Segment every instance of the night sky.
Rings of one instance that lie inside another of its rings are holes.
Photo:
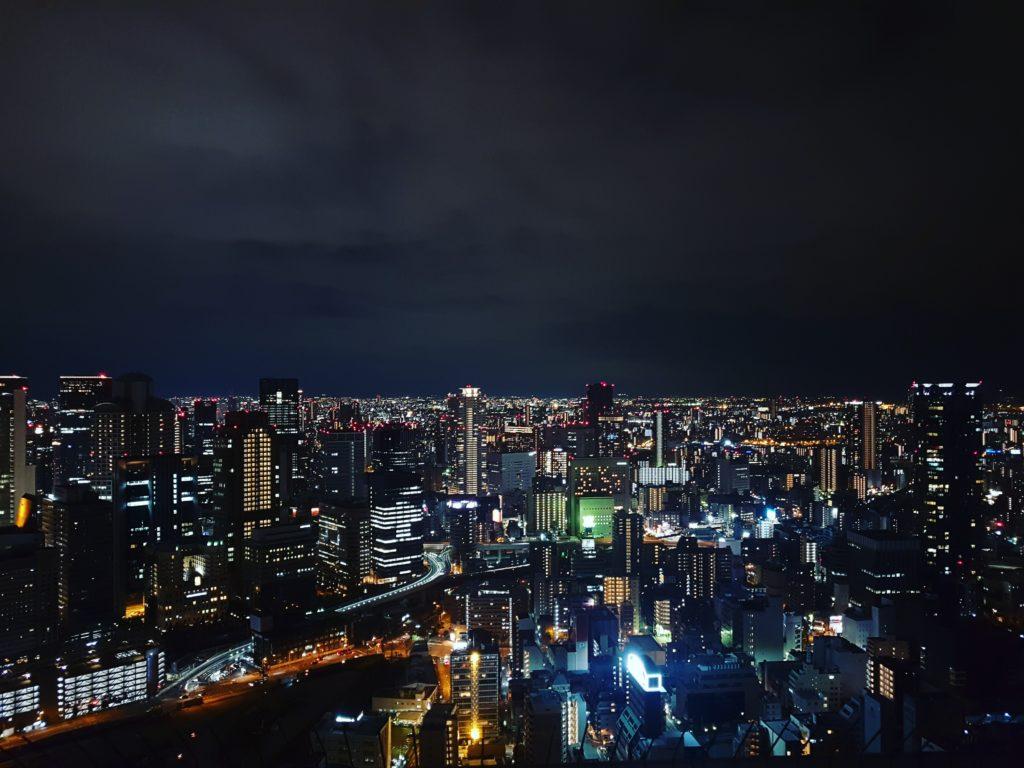
[[[1022,219],[1019,24],[980,2],[919,3],[624,3],[610,10],[594,4],[450,3],[211,4],[98,10],[93,3],[8,2],[0,22],[0,285],[0,371],[29,375],[38,394],[52,393],[57,374],[143,370],[154,376],[160,394],[255,391],[258,376],[298,376],[307,392],[438,394],[469,382],[495,393],[577,394],[588,379],[613,379],[623,392],[894,395],[915,378],[979,377],[1019,391],[1022,374]]]

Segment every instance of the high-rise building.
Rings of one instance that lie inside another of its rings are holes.
[[[45,545],[43,534],[38,528],[36,519],[23,517],[19,521],[22,525],[7,525],[0,529],[0,659],[13,660],[25,655],[31,655],[56,639],[58,623],[58,595],[59,575],[56,549]]]
[[[113,499],[116,517],[126,526],[126,590],[132,594],[140,594],[146,589],[148,554],[149,550],[163,542],[173,542],[194,532],[198,516],[196,479],[198,462],[195,458],[171,454],[134,458],[120,458],[115,463]]]
[[[678,581],[685,597],[698,600],[712,600],[716,595],[717,576],[716,571],[716,550],[714,546],[702,544],[697,538],[687,537],[679,540],[675,552],[677,559]]]
[[[370,431],[334,431],[321,436],[319,448],[314,456],[314,481],[318,499],[325,503],[336,503],[360,499],[365,500],[367,496],[366,472],[368,447]]]
[[[652,463],[654,467],[659,468],[664,465],[664,411],[659,408],[655,410],[653,419],[654,435],[654,454]]]
[[[94,469],[92,479],[94,487],[101,498],[112,499],[114,475],[117,461],[122,458],[146,457],[175,453],[177,411],[170,402],[154,397],[152,393],[152,379],[144,374],[133,373],[118,377],[112,381],[112,400],[98,404],[95,409],[93,431]]]
[[[343,595],[353,592],[372,572],[372,532],[369,507],[364,503],[321,504],[318,513],[318,585],[326,592]]]
[[[258,528],[245,543],[245,574],[247,598],[254,613],[291,614],[301,613],[311,606],[315,593],[317,573],[317,533],[311,522],[289,523]]]
[[[835,493],[839,487],[839,450],[836,446],[828,445],[816,447],[815,458],[817,467],[818,487],[824,495],[829,496]]]
[[[374,579],[380,584],[399,584],[415,579],[423,570],[423,491],[420,476],[409,472],[371,472],[368,479],[371,530],[372,534],[372,558]]]
[[[269,423],[278,435],[298,435],[300,431],[301,393],[297,378],[261,378],[259,382],[259,396],[260,408],[267,414]]]
[[[500,716],[500,655],[496,646],[483,643],[473,643],[469,648],[452,652],[450,658],[452,702],[457,706],[457,726],[460,754],[465,755],[475,745],[492,741],[499,737],[501,725]]]
[[[26,494],[35,494],[34,468],[27,463],[26,442],[26,412],[27,380],[21,377],[8,376],[0,378],[0,525],[14,524],[22,497]]]
[[[467,386],[461,389],[457,402],[456,467],[457,492],[466,495],[477,495],[483,492],[483,476],[485,451],[483,434],[484,418],[484,402],[479,388]]]
[[[585,417],[587,422],[592,425],[596,425],[600,417],[611,413],[614,407],[614,384],[602,381],[600,382],[586,385],[586,396],[584,404]]]
[[[914,436],[913,458],[915,465],[913,488],[915,505],[916,528],[923,540],[924,563],[931,576],[943,578],[970,573],[974,566],[974,557],[985,530],[979,517],[983,479],[980,469],[982,403],[979,383],[914,383],[911,389]]]
[[[867,610],[887,599],[891,600],[918,594],[920,589],[921,540],[908,534],[885,530],[852,531],[847,532],[847,540],[850,551],[849,586],[849,600],[857,607]]]
[[[96,405],[110,401],[112,396],[112,379],[104,374],[93,376],[61,376],[58,385],[58,443],[55,448],[54,485],[73,478],[91,477],[92,465],[93,429]]]
[[[275,432],[269,423],[267,414],[262,412],[235,412],[226,414],[225,422],[218,430],[214,450],[214,474],[213,507],[218,530],[225,538],[229,566],[240,566],[245,544],[257,529],[272,525],[278,520],[280,501],[280,470]]]
[[[878,468],[877,423],[877,404],[871,401],[867,401],[860,404],[858,409],[859,433],[859,463],[860,469],[866,472],[875,472]]]
[[[465,623],[468,631],[482,630],[488,633],[499,647],[512,648],[513,614],[513,600],[511,590],[507,587],[491,584],[485,582],[470,590],[466,597]]]
[[[459,757],[457,707],[451,703],[434,703],[424,716],[418,738],[414,740],[418,760],[409,762],[412,768],[432,768],[436,766],[457,766]]]
[[[376,471],[400,471],[417,473],[421,471],[422,459],[420,442],[421,434],[414,424],[395,422],[374,425],[368,435],[368,464]]]
[[[227,615],[230,603],[230,586],[224,550],[219,540],[195,535],[176,541],[168,541],[155,546],[151,551],[145,614],[147,624],[161,631],[216,622]]]
[[[123,518],[119,516],[112,501],[100,499],[85,479],[58,485],[44,515],[50,519],[43,521],[58,555],[59,569],[58,585],[60,620],[63,636],[71,638],[104,634],[124,615],[125,606],[126,528]]]
[[[198,462],[196,479],[198,497],[201,505],[205,506],[212,502],[213,488],[213,459],[218,421],[218,401],[214,399],[198,399],[193,402],[192,419],[193,453]]]
[[[631,511],[627,506],[615,510],[613,528],[613,566],[616,573],[633,577],[639,576],[640,570],[640,562],[644,533],[644,521],[643,516],[636,512]]]
[[[613,518],[616,508],[629,508],[631,504],[631,484],[629,463],[625,460],[601,457],[577,459],[570,463],[568,481],[569,525],[570,533],[577,535],[588,535],[596,537],[607,537],[611,535]]]
[[[553,477],[545,475],[538,475],[533,480],[527,503],[529,533],[545,532],[558,536],[565,535],[568,531],[567,502],[567,487],[562,477]]]

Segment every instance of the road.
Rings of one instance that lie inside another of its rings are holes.
[[[165,687],[151,699],[125,705],[117,708],[94,713],[69,721],[54,723],[39,731],[26,735],[17,734],[0,740],[0,756],[5,751],[21,745],[32,744],[56,735],[136,718],[155,706],[167,707],[180,696],[189,682],[214,672],[252,652],[250,641],[226,648],[216,650],[211,656]],[[427,571],[418,579],[400,587],[337,607],[335,611],[342,614],[386,603],[422,588],[446,576],[449,570],[448,549],[439,554],[425,553]],[[249,691],[248,683],[258,679],[259,675],[252,674],[204,687],[204,695],[209,703],[236,696]],[[304,670],[313,664],[312,659],[300,659],[273,671],[274,678],[293,669]],[[333,660],[342,661],[342,655]],[[350,658],[362,654],[349,654]]]

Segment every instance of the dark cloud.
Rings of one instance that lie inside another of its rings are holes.
[[[1015,21],[995,6],[961,2],[907,4],[651,3],[630,7],[595,4],[135,4],[13,3],[0,33],[0,257],[8,290],[0,307],[0,361],[47,387],[62,371],[145,369],[165,391],[249,390],[266,371],[299,375],[311,392],[440,392],[470,380],[492,391],[573,392],[593,376],[615,379],[623,391],[894,393],[915,376],[983,376],[1015,389],[1024,367],[1019,354],[1021,124],[1015,113]]]

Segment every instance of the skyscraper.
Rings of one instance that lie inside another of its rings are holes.
[[[300,415],[301,393],[297,378],[261,378],[259,382],[259,394],[260,408],[267,413],[269,423],[278,435],[298,435],[300,431]]]
[[[320,436],[320,444],[314,456],[314,480],[319,500],[330,503],[367,498],[366,474],[369,431],[334,431]]]
[[[586,385],[586,395],[584,406],[585,418],[589,424],[596,425],[600,417],[610,413],[614,406],[614,385],[601,380],[601,382]]]
[[[193,444],[193,454],[197,460],[197,485],[199,501],[204,505],[212,501],[213,479],[213,463],[214,447],[218,422],[217,413],[218,403],[216,399],[208,400],[198,399],[193,402],[192,420]]]
[[[318,519],[318,583],[320,588],[330,593],[345,595],[357,589],[358,585],[372,573],[372,533],[369,508],[363,503],[343,503],[322,504],[319,508]]]
[[[839,487],[838,473],[839,469],[839,451],[837,447],[830,445],[823,445],[816,448],[815,455],[817,467],[818,487],[824,495],[829,496],[836,492]]]
[[[643,516],[636,512],[631,511],[627,506],[615,510],[614,519],[613,542],[613,556],[615,573],[632,577],[639,577],[641,552],[644,534],[644,523]]]
[[[875,402],[862,402],[859,408],[859,460],[860,468],[866,472],[875,472],[878,468],[877,433],[877,406]]]
[[[277,462],[276,435],[268,420],[267,414],[262,412],[236,412],[227,414],[215,440],[213,470],[214,474],[213,505],[217,523],[225,535],[227,543],[228,564],[240,565],[244,546],[256,529],[273,525],[278,518],[280,499],[280,468]]]
[[[456,453],[457,469],[456,476],[458,493],[466,495],[477,495],[482,493],[482,481],[484,451],[483,440],[483,404],[480,391],[477,387],[467,386],[462,388],[458,397],[457,414]]]
[[[103,374],[93,376],[61,376],[58,385],[58,425],[59,443],[55,448],[56,455],[54,485],[72,478],[89,477],[91,472],[91,457],[93,438],[94,411],[99,403],[109,402],[112,396],[112,379]]]
[[[48,512],[51,518],[49,526],[59,560],[59,601],[62,632],[64,636],[72,638],[106,632],[123,616],[125,607],[125,562],[127,551],[124,543],[126,528],[112,501],[100,499],[85,479],[57,485]]]
[[[26,413],[27,381],[21,377],[0,377],[0,525],[9,525],[14,523],[20,502],[24,495],[35,493],[34,470],[26,461]]]
[[[197,459],[172,454],[120,459],[116,462],[113,498],[116,518],[123,521],[126,528],[126,590],[133,595],[141,595],[146,589],[149,554],[153,548],[162,543],[178,541],[182,536],[193,534],[197,516]]]
[[[100,497],[108,499],[112,497],[115,466],[118,459],[144,457],[174,453],[177,410],[167,401],[154,397],[152,393],[152,379],[146,375],[134,373],[121,376],[112,382],[112,401],[96,405],[93,438],[95,468],[93,478],[93,485]]]
[[[500,734],[500,655],[496,646],[484,643],[475,642],[469,648],[452,652],[450,658],[452,702],[457,706],[458,718],[458,735],[460,751],[464,756],[474,746],[494,740]]]
[[[664,466],[664,411],[659,408],[654,411],[654,454],[652,463],[654,467],[659,468]]]
[[[925,566],[932,576],[943,577],[969,573],[973,569],[975,551],[981,542],[984,529],[979,517],[983,479],[980,466],[982,409],[980,383],[915,383],[911,389],[914,436],[913,457],[915,465],[913,484],[917,530],[923,541]]]
[[[372,472],[368,479],[372,545],[372,558],[374,579],[379,583],[396,585],[413,580],[423,571],[423,495],[421,479],[418,475],[408,472]]]
[[[612,458],[586,458],[573,460],[569,467],[568,492],[570,533],[577,536],[582,534],[598,537],[611,536],[613,517],[616,508],[629,508],[631,503],[630,467],[628,461]]]

